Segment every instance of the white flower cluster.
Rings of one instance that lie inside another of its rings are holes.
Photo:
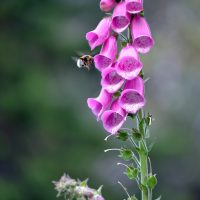
[[[60,179],[59,181],[53,181],[54,187],[55,185],[55,190],[58,192],[57,197],[64,196],[65,199],[70,200],[74,199],[87,200],[104,200],[104,199],[101,194],[101,187],[97,190],[90,188],[87,184],[87,180],[82,182],[78,180],[77,181],[69,177],[71,176],[67,175],[64,172],[64,174]]]

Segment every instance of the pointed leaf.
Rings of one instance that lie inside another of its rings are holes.
[[[136,195],[130,197],[126,200],[139,200],[134,196]]]
[[[156,175],[152,175],[154,176],[150,176],[147,181],[147,184],[148,188],[152,189],[156,186],[157,182]]]
[[[147,190],[147,187],[145,185],[141,184],[140,183],[139,188],[142,192],[143,191]]]
[[[137,178],[137,177],[139,173],[138,169],[137,168],[129,167],[128,167],[126,172],[125,173],[130,180],[132,180],[136,178]]]
[[[86,187],[88,182],[88,179],[85,180],[80,183],[80,186]]]

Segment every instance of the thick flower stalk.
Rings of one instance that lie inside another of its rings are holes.
[[[149,52],[153,46],[154,42],[148,23],[144,17],[143,0],[100,0],[100,9],[105,12],[113,10],[113,13],[107,13],[107,17],[103,18],[94,30],[87,33],[86,38],[92,51],[98,46],[102,45],[101,51],[94,58],[94,64],[96,68],[101,74],[101,90],[100,95],[96,98],[89,98],[87,101],[89,107],[94,114],[102,123],[104,128],[110,135],[114,135],[118,139],[124,142],[123,148],[119,148],[104,150],[107,152],[112,150],[119,151],[119,156],[129,163],[117,163],[125,168],[125,173],[129,179],[136,181],[141,192],[140,200],[152,200],[153,196],[152,192],[157,182],[156,175],[152,173],[152,168],[149,154],[151,147],[148,143],[149,133],[149,129],[152,120],[152,116],[144,112],[143,108],[146,102],[145,95],[145,83],[143,65],[140,59],[140,53],[144,54]],[[124,124],[128,118],[134,121],[133,128],[125,128]],[[124,189],[128,196],[127,200],[134,200],[139,199],[134,195],[130,195],[126,188],[119,182]],[[133,148],[127,147],[126,143],[131,143]]]

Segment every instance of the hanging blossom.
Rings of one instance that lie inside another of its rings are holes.
[[[144,82],[140,75],[143,67],[143,65],[140,59],[139,53],[147,53],[153,47],[154,43],[149,26],[141,11],[143,11],[143,0],[127,0],[123,1],[109,0],[100,0],[100,6],[101,10],[106,12],[113,9],[113,15],[103,18],[94,30],[87,33],[86,38],[92,50],[98,46],[102,45],[100,53],[94,56],[94,62],[95,66],[100,72],[102,77],[101,82],[102,89],[98,97],[94,98],[89,98],[87,101],[89,107],[97,118],[97,120],[101,120],[106,131],[111,134],[117,134],[124,123],[128,114],[136,114],[140,109],[144,107],[146,101],[144,94]],[[117,44],[117,41],[121,33],[129,29],[132,39],[126,42],[126,45],[120,49]],[[120,94],[116,97],[116,93]]]
[[[96,97],[92,98],[88,98],[87,102],[89,107],[96,117],[98,121],[102,122],[104,129],[108,132],[109,136],[114,135],[118,139],[124,142],[131,142],[133,149],[125,145],[121,148],[108,149],[104,152],[113,151],[119,151],[119,157],[126,161],[127,164],[117,163],[126,168],[125,175],[131,180],[136,180],[138,186],[141,192],[141,200],[153,200],[153,190],[157,182],[156,175],[152,173],[152,168],[151,161],[149,157],[149,153],[152,147],[147,143],[150,136],[149,128],[152,120],[152,116],[148,112],[148,116],[143,110],[146,102],[145,95],[145,85],[143,65],[140,58],[140,54],[145,54],[149,52],[154,45],[154,40],[152,36],[150,28],[144,16],[143,0],[100,0],[100,9],[105,12],[112,11],[112,13],[107,13],[108,16],[103,18],[94,30],[87,33],[86,38],[92,51],[98,46],[102,46],[100,52],[94,56],[94,64],[96,68],[101,74],[101,87],[100,94]],[[133,129],[123,127],[129,116],[135,121]],[[128,196],[127,200],[139,200],[135,195],[131,196],[121,182],[118,182],[123,188]],[[161,196],[155,199],[160,200]]]

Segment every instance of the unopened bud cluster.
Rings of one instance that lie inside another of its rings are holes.
[[[65,174],[57,181],[53,181],[54,187],[55,185],[55,190],[58,192],[57,197],[64,196],[64,198],[70,200],[74,199],[87,200],[104,200],[104,199],[101,194],[101,187],[97,190],[90,188],[87,184],[87,180],[85,181],[76,180],[69,177],[69,176]]]

